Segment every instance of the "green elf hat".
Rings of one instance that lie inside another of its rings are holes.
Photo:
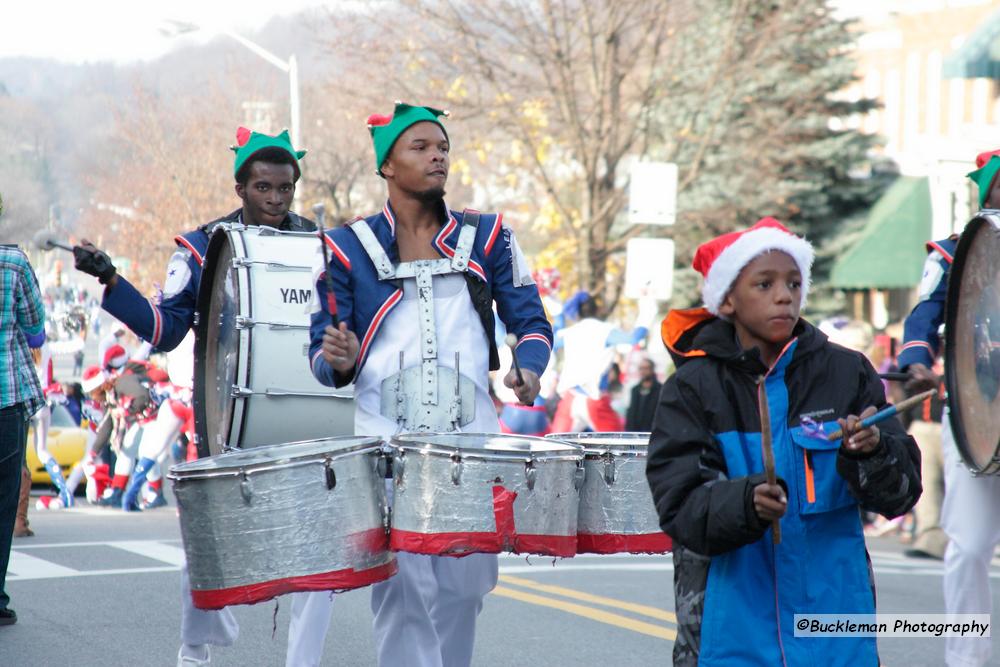
[[[990,190],[990,187],[998,171],[1000,171],[1000,150],[981,153],[977,156],[976,161],[977,169],[967,174],[967,177],[971,179],[978,187],[979,193],[979,207],[983,208]]]
[[[296,181],[299,177],[301,172],[298,161],[306,155],[306,150],[296,151],[292,146],[287,128],[277,135],[272,136],[252,131],[244,127],[239,127],[237,131],[237,144],[229,147],[235,152],[234,175],[238,174],[241,168],[251,156],[263,149],[274,148],[280,149],[290,154],[293,158]]]
[[[373,141],[376,161],[376,174],[384,177],[381,171],[381,167],[384,163],[394,144],[402,133],[414,124],[425,121],[437,124],[448,137],[447,132],[439,117],[449,115],[448,111],[427,107],[413,106],[396,100],[394,111],[392,116],[373,114],[369,116],[366,122]]]

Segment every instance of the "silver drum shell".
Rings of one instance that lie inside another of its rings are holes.
[[[619,433],[571,433],[551,434],[545,437],[584,446],[585,456],[585,477],[580,493],[580,506],[578,516],[578,553],[666,553],[672,548],[670,538],[662,531],[645,472],[650,432],[624,432]]]
[[[388,547],[381,441],[376,438],[341,437],[285,444],[236,451],[173,466],[169,474],[178,503],[180,524],[195,606],[204,609],[260,602],[285,593],[308,590],[347,590],[384,580],[396,572],[396,562]]]
[[[394,481],[394,498],[391,516],[390,547],[396,551],[459,556],[471,553],[497,553],[503,551],[567,557],[575,555],[579,488],[583,478],[583,448],[572,445],[554,448],[543,439],[509,435],[456,433],[452,434],[406,434],[394,437],[390,444]]]

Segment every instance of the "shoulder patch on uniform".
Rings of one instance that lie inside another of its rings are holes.
[[[503,227],[502,230],[505,240],[510,248],[513,279],[512,281],[515,287],[521,287],[535,285],[530,268],[526,259],[517,242],[512,230],[507,227]]]
[[[921,301],[927,300],[935,290],[944,276],[944,268],[940,265],[944,258],[937,250],[933,250],[926,258],[923,272],[919,286],[918,298]]]
[[[191,278],[191,272],[189,260],[192,256],[192,252],[188,248],[181,247],[176,250],[172,256],[168,264],[166,277],[163,288],[163,298],[168,299],[180,293],[187,285]]]

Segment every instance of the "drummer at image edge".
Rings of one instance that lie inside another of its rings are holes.
[[[108,255],[84,239],[74,250],[76,268],[97,278],[105,286],[101,305],[106,311],[125,324],[137,335],[160,351],[170,351],[179,344],[193,325],[197,295],[202,273],[203,259],[215,227],[224,222],[275,227],[285,231],[316,231],[315,223],[289,210],[300,174],[299,160],[306,154],[292,147],[287,130],[273,137],[240,127],[237,132],[237,145],[230,147],[234,152],[235,193],[243,203],[241,207],[192,231],[175,237],[177,248],[169,262],[162,297],[155,305],[117,272]],[[238,625],[230,610],[207,611],[195,609],[191,597],[186,566],[182,570],[182,644],[177,659],[178,666],[209,665],[209,645],[231,646],[238,635]],[[144,460],[139,462],[135,474],[140,474]]]
[[[943,467],[944,495],[940,517],[941,526],[948,539],[944,554],[944,575],[943,579],[945,612],[949,614],[990,614],[992,610],[990,566],[994,551],[1000,542],[1000,515],[994,509],[1000,506],[1000,476],[990,475],[974,476],[962,461],[953,436],[949,417],[946,413],[941,420],[940,458]],[[931,369],[941,350],[940,328],[944,323],[947,286],[953,256],[958,244],[958,235],[953,235],[945,239],[927,243],[928,253],[920,286],[920,300],[905,320],[904,343],[898,358],[899,367],[911,375],[905,389],[914,393],[939,386],[939,380]],[[1000,209],[1000,150],[980,153],[975,160],[977,169],[966,175],[978,186],[978,203],[981,209]],[[991,637],[949,637],[944,639],[945,661],[948,667],[978,667],[991,663]]]
[[[322,384],[339,387],[354,381],[356,401],[355,433],[387,439],[400,431],[452,431],[448,417],[457,413],[463,431],[499,433],[499,422],[489,394],[489,371],[499,369],[492,305],[508,330],[518,338],[516,349],[524,380],[518,384],[514,370],[504,380],[523,404],[531,404],[539,391],[539,379],[551,354],[552,332],[528,266],[512,231],[504,225],[500,214],[450,210],[444,200],[449,167],[450,138],[438,109],[397,103],[391,116],[372,115],[368,120],[377,174],[385,180],[389,197],[381,212],[326,233],[331,258],[326,268],[336,300],[339,328],[331,326],[326,275],[320,275],[315,287],[321,309],[312,316],[310,357],[313,373]],[[380,666],[460,667],[471,664],[477,619],[485,595],[497,585],[498,563],[496,554],[477,553],[457,558],[399,552],[397,575],[372,586],[375,648]],[[289,645],[301,640],[298,665],[319,665],[331,611],[331,595],[307,592],[293,597]],[[435,370],[438,402],[413,401],[420,409],[404,414],[393,413],[391,395],[382,407],[382,392],[408,391],[429,365]],[[474,385],[474,408],[442,398],[455,395],[455,383]],[[436,354],[428,356],[424,343],[433,343]],[[422,283],[417,299],[416,281]]]

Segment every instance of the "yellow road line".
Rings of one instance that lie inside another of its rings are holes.
[[[664,620],[677,625],[677,619],[674,613],[662,609],[640,604],[627,602],[611,598],[591,594],[559,586],[544,584],[528,579],[506,575],[501,575],[498,579],[506,583],[531,588],[539,591],[558,595],[586,602],[608,606],[632,612],[660,620]]]
[[[574,603],[567,602],[501,586],[497,586],[492,592],[497,595],[528,603],[560,610],[597,621],[636,632],[671,641],[676,638],[676,630],[641,621],[617,614]]]

